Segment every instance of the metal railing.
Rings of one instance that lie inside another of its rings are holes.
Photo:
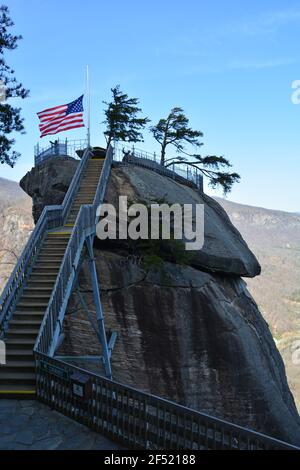
[[[299,450],[299,448],[281,441],[191,409],[159,397],[137,390],[133,388],[105,378],[57,359],[51,358],[36,352],[37,392],[38,399],[67,416],[119,442],[127,447],[137,449],[152,449],[201,450],[205,449],[242,450],[271,450],[275,449],[294,450]],[[78,373],[85,383],[85,391],[80,396],[76,395],[73,385]]]
[[[132,163],[136,165],[144,167],[168,177],[183,183],[188,182],[201,191],[203,191],[203,175],[200,170],[185,163],[175,163],[167,167],[160,164],[160,157],[155,152],[151,153],[128,145],[119,143],[115,151],[114,160],[119,162],[128,163]]]
[[[81,206],[73,228],[40,330],[34,348],[36,363],[36,386],[37,398],[58,411],[116,440],[129,447],[147,449],[226,449],[265,450],[274,449],[299,450],[298,448],[281,441],[196,411],[150,394],[145,393],[51,357],[54,353],[53,345],[61,331],[63,319],[85,238],[95,233],[97,218],[97,208],[103,200],[113,158],[113,151],[111,147],[107,153],[97,188],[93,204]],[[41,216],[16,266],[0,299],[0,325],[3,333],[12,314],[18,298],[43,241],[46,231],[63,225],[91,152],[87,149],[77,170],[62,205],[45,207]],[[76,374],[85,379],[85,390],[83,396],[78,396],[74,384]]]
[[[78,166],[62,205],[56,206],[46,206],[43,211],[8,281],[0,298],[0,336],[3,337],[5,333],[17,302],[24,288],[27,278],[31,271],[33,265],[42,243],[45,235],[48,230],[62,226],[67,214],[74,195],[78,188],[78,184],[82,175],[84,169],[88,161],[91,151],[87,148],[82,159]]]
[[[4,289],[0,298],[0,337],[3,337],[6,331],[7,327],[12,315],[16,304],[24,287],[26,279],[31,269],[31,267],[37,255],[45,234],[47,230],[57,227],[62,225],[62,206],[45,206],[38,222],[33,231]]]
[[[87,205],[82,205],[75,222],[60,268],[39,332],[35,345],[35,351],[41,352],[53,356],[57,340],[61,332],[63,320],[68,301],[72,288],[75,276],[76,270],[80,261],[80,257],[85,239],[90,235],[94,234],[96,230],[96,214],[97,208],[103,201],[106,186],[109,175],[113,157],[113,151],[111,146],[107,152],[95,195],[93,204]],[[66,215],[68,202],[72,197],[72,187],[77,185],[77,181],[82,171],[75,175],[70,188],[65,198],[65,202]],[[83,159],[89,159],[87,153]]]
[[[61,141],[58,139],[46,146],[42,147],[38,144],[35,146],[34,150],[35,166],[39,165],[46,160],[54,156],[69,156],[78,159],[79,157],[77,153],[78,150],[85,150],[88,144],[86,139],[70,140],[66,139]]]

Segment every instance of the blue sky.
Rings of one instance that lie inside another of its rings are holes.
[[[103,110],[102,100],[109,99],[111,87],[117,84],[131,96],[138,97],[144,112],[154,123],[174,106],[183,106],[193,127],[204,132],[203,153],[224,155],[232,162],[234,170],[241,174],[241,182],[234,188],[228,199],[242,203],[290,211],[300,211],[299,183],[300,175],[300,107],[291,102],[292,82],[300,78],[300,1],[245,1],[153,0],[145,2],[133,0],[108,2],[99,0],[11,0],[4,2],[9,6],[15,25],[15,31],[24,35],[18,49],[7,54],[7,60],[15,69],[17,78],[30,89],[30,98],[21,102],[27,135],[17,137],[17,148],[23,154],[14,169],[1,166],[0,175],[18,181],[33,165],[33,147],[39,140],[38,123],[35,113],[45,108],[70,102],[84,92],[86,63],[90,65],[92,93],[92,145],[103,145]],[[83,138],[86,130],[80,129],[57,135],[72,139]],[[158,149],[150,135],[146,133],[145,143],[140,146],[150,151]],[[46,136],[40,143],[47,144],[49,140]]]

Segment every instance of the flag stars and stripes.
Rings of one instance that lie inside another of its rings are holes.
[[[52,135],[60,132],[75,128],[84,127],[83,116],[83,95],[71,103],[46,109],[38,113],[37,114],[39,118],[40,122],[39,126],[41,133],[41,137],[48,135]]]

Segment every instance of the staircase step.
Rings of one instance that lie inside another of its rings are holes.
[[[90,180],[84,180],[79,187],[76,195],[83,193],[91,193],[97,188],[99,181],[98,177],[97,180],[92,181]]]
[[[9,329],[7,333],[7,339],[31,339],[35,340],[39,332],[39,326],[35,329],[28,329],[30,328],[25,329],[21,329],[13,328],[14,327],[10,328]],[[1,377],[1,372],[0,375]]]
[[[25,296],[34,296],[34,297],[39,295],[42,296],[48,296],[48,298],[49,300],[53,289],[52,288],[25,288],[23,292]]]
[[[50,261],[49,263],[45,263],[38,261],[37,261],[34,266],[35,270],[36,269],[44,268],[48,270],[56,270],[60,267],[61,263],[61,261],[57,262]]]
[[[7,349],[6,354],[6,356],[7,362],[12,361],[17,361],[22,360],[32,362],[30,361],[34,361],[34,357],[33,350],[29,349]]]
[[[6,373],[16,373],[14,372],[24,373],[22,372],[29,373],[27,372],[34,374],[35,372],[35,362],[34,360],[30,361],[20,360],[7,360],[6,364],[1,367],[0,374],[0,378],[3,370]]]
[[[50,293],[42,294],[33,293],[31,294],[23,294],[20,299],[20,302],[27,302],[32,300],[36,301],[40,301],[44,303],[48,302],[51,294],[51,290]]]
[[[27,372],[7,372],[3,371],[0,375],[0,384],[4,385],[16,385],[20,384],[31,385],[35,385],[36,380],[35,373]]]
[[[88,204],[92,204],[94,200],[95,194],[93,194],[91,195],[82,196],[79,198],[75,198],[72,205],[78,204],[83,205]]]
[[[94,184],[94,185],[98,184],[99,180],[100,179],[98,175],[94,178],[86,177],[84,177],[80,184],[79,188],[83,188],[83,187],[87,188],[88,186],[86,185],[90,184]]]
[[[74,204],[81,203],[83,204],[88,203],[92,203],[94,199],[95,195],[94,193],[91,195],[84,195],[74,199]]]
[[[67,242],[62,242],[58,240],[55,240],[51,241],[47,241],[47,242],[43,244],[41,253],[45,254],[49,252],[53,252],[54,249],[58,251],[56,252],[62,254],[60,253],[64,252],[68,244]]]
[[[36,393],[35,386],[31,385],[24,385],[20,384],[14,385],[16,384],[11,384],[10,386],[4,385],[0,385],[0,398],[15,399],[29,399],[31,400],[35,398]]]
[[[25,309],[24,308],[27,310],[31,308],[35,309],[33,310],[40,309],[44,309],[48,306],[48,302],[36,301],[37,302],[31,301],[21,301],[23,302],[18,302],[17,307],[21,309]]]
[[[35,311],[24,311],[16,310],[13,316],[14,320],[20,320],[25,321],[25,319],[29,321],[34,320],[32,321],[36,320],[41,322],[44,316],[45,312],[46,311],[39,311],[41,312]]]
[[[57,276],[54,274],[53,276],[52,274],[45,277],[41,277],[35,274],[33,274],[31,273],[29,280],[28,278],[28,283],[26,284],[26,288],[29,287],[40,287],[45,286],[49,287],[54,286],[55,282]]]
[[[11,339],[6,339],[5,342],[6,347],[7,351],[10,350],[14,350],[19,349],[19,350],[23,349],[30,350],[32,351],[35,343],[35,339],[29,338],[31,339],[17,339],[13,338]]]
[[[57,274],[59,270],[60,266],[60,264],[57,266],[38,265],[35,265],[32,271],[32,274],[35,275],[38,273],[45,273],[53,276]]]
[[[22,320],[16,320],[14,319],[9,322],[9,326],[23,329],[22,328],[26,329],[26,328],[30,329],[31,327],[38,328],[40,327],[41,323],[41,321],[39,320],[28,320],[30,319]]]
[[[51,239],[59,239],[68,240],[70,235],[69,234],[62,231],[59,231],[55,232],[49,232],[47,238],[47,240]]]
[[[30,278],[25,288],[26,289],[30,290],[31,289],[38,289],[42,288],[43,289],[53,289],[54,282],[51,280],[35,280]]]
[[[54,245],[60,246],[67,245],[69,240],[69,238],[67,239],[62,239],[55,237],[50,238],[52,239],[48,239],[44,242],[43,247],[43,249],[48,246],[51,247]]]
[[[62,259],[66,250],[66,247],[48,247],[44,249],[43,248],[43,252],[42,256],[60,256],[61,258]]]
[[[35,281],[40,280],[36,277],[39,276],[43,272],[44,274],[45,269],[37,269],[34,267],[31,274],[29,279]],[[46,272],[49,275],[48,282],[50,282],[56,279],[57,275],[56,272],[48,272],[46,268]],[[45,279],[41,279],[43,280],[47,280],[47,278]],[[58,268],[57,271],[58,273]]]

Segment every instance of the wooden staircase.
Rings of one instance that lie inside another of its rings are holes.
[[[25,283],[14,313],[9,325],[5,340],[6,348],[6,364],[0,366],[0,397],[14,398],[19,397],[31,397],[35,395],[35,365],[33,353],[34,346],[60,267],[76,218],[82,204],[89,204],[93,202],[105,158],[92,157],[88,162],[80,183],[77,193],[73,201],[64,226],[54,231],[47,232],[44,241]]]

